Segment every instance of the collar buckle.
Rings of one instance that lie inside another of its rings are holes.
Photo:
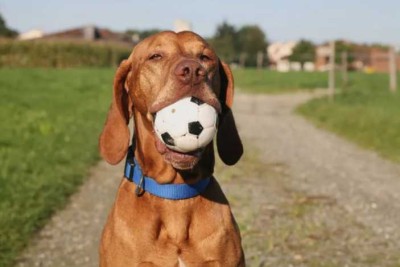
[[[144,187],[144,175],[142,174],[138,184],[136,186],[135,192],[136,196],[140,197],[142,194],[143,196],[144,190],[145,192]],[[133,169],[134,168],[130,169],[133,170]],[[132,172],[133,174],[133,171]]]

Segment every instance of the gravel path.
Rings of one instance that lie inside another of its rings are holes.
[[[400,166],[383,159],[373,152],[365,150],[328,132],[318,129],[303,118],[293,114],[294,108],[314,96],[321,95],[323,91],[318,91],[313,94],[304,93],[272,96],[266,95],[260,95],[256,97],[252,95],[239,95],[237,99],[237,118],[239,122],[247,122],[240,128],[242,135],[256,143],[262,149],[265,162],[276,162],[289,166],[290,173],[294,187],[308,192],[312,194],[319,194],[333,197],[361,222],[371,227],[377,232],[383,234],[387,239],[400,240]]]
[[[311,98],[326,94],[322,91],[275,96],[236,94],[235,115],[241,135],[251,145],[257,147],[261,154],[262,165],[270,179],[265,181],[255,178],[245,180],[243,174],[235,174],[243,180],[223,179],[222,184],[231,200],[234,210],[239,216],[238,221],[245,229],[245,247],[257,246],[263,238],[250,240],[247,236],[251,236],[252,228],[245,228],[252,224],[259,224],[259,232],[266,222],[270,223],[276,213],[274,206],[287,202],[287,188],[293,188],[311,195],[323,197],[330,206],[330,198],[363,225],[371,229],[383,240],[398,240],[400,233],[398,226],[400,219],[400,166],[381,159],[375,153],[364,150],[327,132],[318,129],[299,116],[293,114],[293,109]],[[89,179],[71,199],[70,205],[55,215],[48,224],[37,236],[19,259],[17,266],[98,266],[97,255],[98,242],[106,217],[114,198],[122,173],[123,166],[113,167],[101,161],[90,173]],[[283,261],[281,257],[277,257],[265,265],[265,261],[259,260],[255,266],[292,266],[277,264]],[[344,216],[341,211],[334,211],[329,208],[323,212],[325,218],[329,213]],[[260,212],[271,214],[267,219],[259,216]],[[295,253],[294,260],[302,260],[303,256]],[[307,203],[308,198],[300,198],[300,204]],[[370,247],[373,251],[376,243],[375,238]],[[256,251],[250,251],[250,256],[261,253]],[[377,265],[349,265],[345,266],[379,266]],[[285,186],[275,184],[279,179]],[[336,223],[340,223],[341,218],[336,218]],[[280,227],[282,220],[275,223]],[[341,225],[345,228],[353,226]],[[358,235],[363,236],[365,231]]]
[[[59,267],[63,266],[74,267],[98,267],[98,246],[101,233],[107,216],[115,197],[119,183],[121,179],[123,171],[123,165],[112,166],[103,161],[102,161],[90,171],[89,178],[76,194],[72,196],[70,202],[65,209],[60,211],[52,217],[50,221],[34,239],[31,244],[22,255],[18,262],[17,266],[22,267],[32,267],[36,266],[45,267]]]

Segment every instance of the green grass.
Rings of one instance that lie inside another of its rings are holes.
[[[39,69],[0,69],[0,119],[2,127],[0,136],[0,266],[9,266],[28,241],[30,236],[46,222],[50,214],[64,205],[69,195],[73,193],[86,175],[89,166],[98,160],[97,142],[110,100],[113,74],[112,69],[71,69],[61,70]]]
[[[275,71],[251,69],[234,69],[233,73],[235,80],[235,86],[242,91],[254,93],[275,93],[292,92],[302,90],[309,90],[317,88],[326,88],[327,84],[328,74],[319,72],[294,72],[282,73]]]
[[[337,95],[334,101],[330,102],[327,98],[316,99],[300,107],[298,111],[320,127],[330,130],[353,141],[363,147],[377,151],[382,156],[400,163],[400,87],[395,95],[388,91],[388,74],[373,74],[351,73],[349,77],[350,81],[349,85],[345,88],[341,89],[342,93]]]

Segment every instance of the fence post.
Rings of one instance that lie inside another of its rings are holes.
[[[347,51],[343,51],[341,54],[342,72],[342,78],[343,86],[346,87],[348,83],[348,56]]]
[[[246,60],[247,56],[246,53],[242,52],[239,57],[239,63],[240,67],[244,68],[246,64]]]
[[[263,65],[264,57],[264,55],[262,51],[258,51],[257,54],[257,69],[262,69]]]
[[[329,94],[330,100],[332,100],[334,99],[335,89],[335,41],[331,41],[330,43],[330,47],[329,66]]]
[[[390,91],[394,93],[397,91],[397,71],[396,52],[394,47],[392,45],[389,50],[389,66],[390,84]]]

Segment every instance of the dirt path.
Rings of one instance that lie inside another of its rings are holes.
[[[400,239],[400,166],[380,158],[376,153],[365,150],[332,134],[318,129],[299,116],[293,114],[293,110],[296,106],[310,98],[309,94],[272,96],[264,95],[256,97],[250,95],[242,95],[238,97],[237,116],[239,121],[248,123],[241,127],[242,134],[262,148],[264,161],[269,162],[277,162],[290,167],[290,176],[292,176],[295,187],[311,193],[331,196],[338,200],[349,212],[354,213],[359,220],[387,238],[395,240]]]
[[[102,161],[90,171],[90,175],[88,179],[75,195],[72,196],[70,202],[65,209],[60,211],[52,217],[50,221],[34,239],[32,243],[22,255],[17,266],[24,266],[28,267],[39,266],[57,267],[66,266],[71,267],[98,266],[98,253],[97,251],[100,235],[107,216],[115,197],[116,191],[123,172],[123,167],[121,164],[116,167],[108,165],[106,162]]]
[[[242,188],[251,187],[253,201],[242,201],[237,205],[233,204],[237,214],[251,222],[252,228],[245,232],[244,241],[248,252],[247,257],[253,266],[400,266],[400,173],[400,166],[383,159],[373,152],[367,151],[328,132],[318,129],[303,118],[293,113],[296,107],[312,98],[324,95],[323,90],[312,93],[305,93],[282,95],[238,95],[236,99],[236,118],[239,123],[241,135],[258,151],[262,166],[249,170],[259,174],[255,184],[240,181]],[[241,215],[246,208],[256,212],[252,217]]]
[[[246,141],[247,153],[237,168],[224,168],[219,165],[217,174],[230,201],[242,231],[248,266],[400,266],[399,224],[400,220],[400,167],[380,158],[371,152],[365,151],[329,133],[317,129],[302,118],[293,114],[293,109],[298,105],[324,92],[271,96],[237,94],[235,115],[242,136]],[[101,162],[92,171],[89,179],[72,199],[67,208],[55,215],[47,226],[41,231],[21,257],[17,266],[97,266],[97,249],[99,237],[108,211],[113,201],[122,172],[122,166],[111,167]]]

